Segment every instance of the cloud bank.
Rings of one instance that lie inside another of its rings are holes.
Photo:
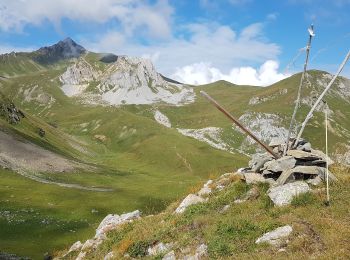
[[[261,64],[270,59],[276,60],[280,52],[280,47],[273,43],[268,42],[263,36],[263,24],[259,23],[255,23],[247,26],[240,30],[234,30],[228,26],[215,23],[195,23],[183,25],[182,31],[187,37],[179,35],[174,36],[167,40],[159,41],[149,45],[144,45],[134,41],[124,35],[117,32],[108,32],[97,37],[95,41],[88,39],[83,40],[83,45],[89,49],[99,52],[110,52],[118,54],[136,56],[150,57],[160,72],[166,75],[170,75],[174,73],[176,67],[181,68],[190,64],[201,63],[207,63],[214,64],[219,69],[223,71],[228,70],[234,66],[236,67],[251,64]]]
[[[179,68],[177,68],[176,72],[172,76],[173,78],[181,82],[193,85],[200,85],[214,82],[220,80],[225,80],[238,85],[244,85],[267,86],[272,84],[285,78],[291,75],[286,74],[278,73],[279,63],[273,60],[269,60],[261,65],[259,69],[256,69],[252,67],[235,67],[230,70],[228,74],[223,73],[217,68],[213,67],[210,63],[197,63]]]
[[[280,47],[266,38],[264,32],[265,23],[260,22],[254,23],[238,28],[205,20],[188,23],[175,22],[176,17],[175,10],[168,0],[143,1],[135,0],[89,0],[87,5],[87,0],[61,0],[57,1],[35,0],[24,0],[20,1],[2,0],[0,4],[0,31],[7,32],[18,32],[25,31],[28,25],[40,27],[48,22],[60,29],[61,23],[65,18],[88,27],[88,23],[100,25],[101,30],[86,34],[79,35],[77,41],[89,50],[99,52],[110,52],[119,55],[124,55],[144,57],[151,59],[159,72],[167,76],[173,75],[178,80],[192,84],[203,84],[223,79],[239,84],[268,85],[286,76],[278,73],[277,57],[280,53]],[[230,4],[237,6],[250,3],[252,0],[229,0]],[[201,0],[202,5],[212,4],[217,2],[209,0]],[[8,46],[0,46],[0,53],[9,50]],[[270,14],[270,20],[276,18],[276,14]],[[262,64],[259,70],[251,67]]]
[[[160,0],[153,4],[148,3],[148,1],[130,0],[59,0],[55,1],[41,0],[26,0],[22,1],[2,0],[0,3],[0,29],[6,32],[11,30],[20,31],[27,25],[39,26],[46,22],[50,22],[60,27],[61,20],[66,19],[83,22],[93,22],[98,24],[102,24],[114,19],[120,22],[123,33],[130,35],[137,30],[146,31],[151,37],[167,37],[171,35],[170,20],[173,10],[166,0]]]

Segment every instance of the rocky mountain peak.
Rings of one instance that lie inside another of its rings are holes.
[[[85,100],[85,103],[94,103],[96,99],[100,99],[105,103],[112,105],[166,103],[174,105],[181,105],[193,102],[195,98],[195,94],[192,88],[167,79],[163,77],[158,73],[150,60],[136,57],[122,56],[117,56],[116,61],[112,62],[102,71],[93,66],[83,58],[78,59],[76,63],[69,66],[65,72],[60,77],[63,92],[68,96],[79,96],[83,98],[94,96],[93,100]],[[87,93],[92,90],[87,87],[92,83],[95,84],[95,90],[91,93]]]
[[[76,58],[79,57],[86,52],[86,49],[68,37],[51,46],[43,47],[36,51],[36,55],[35,59],[40,63],[44,63],[44,64],[56,62],[62,59],[72,58]]]

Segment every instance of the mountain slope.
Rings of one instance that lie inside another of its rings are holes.
[[[89,52],[79,45],[67,40],[33,53],[8,54],[0,56],[5,62],[0,62],[0,88],[4,98],[1,103],[11,102],[26,115],[19,124],[13,125],[6,121],[6,117],[0,119],[1,131],[14,136],[18,135],[26,140],[66,159],[87,166],[64,172],[46,171],[25,172],[52,184],[44,184],[17,174],[15,168],[0,170],[3,185],[0,189],[2,196],[0,203],[0,250],[41,259],[44,252],[63,248],[75,241],[90,237],[97,223],[107,214],[113,212],[119,213],[140,209],[146,214],[159,211],[207,178],[244,166],[257,147],[198,93],[203,89],[220,102],[235,116],[268,143],[273,136],[284,135],[289,122],[300,74],[295,75],[269,87],[239,86],[222,81],[198,87],[187,86],[163,77],[148,60],[130,57]],[[348,79],[340,78],[326,99],[331,115],[330,150],[334,156],[347,162],[349,148],[350,110],[349,100],[350,86]],[[322,90],[330,77],[327,72],[309,71],[309,83],[303,93],[304,100],[297,119],[300,123],[308,111],[314,95]],[[324,149],[323,112],[317,112],[305,132],[305,137],[311,140],[316,149]],[[39,136],[39,128],[46,133],[44,137]],[[63,183],[70,187],[63,187],[52,183]],[[83,190],[75,187],[87,187],[93,190]],[[54,241],[47,241],[51,237],[60,237]]]

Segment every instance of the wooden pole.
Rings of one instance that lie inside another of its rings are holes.
[[[231,114],[220,105],[211,97],[205,92],[204,91],[200,91],[200,93],[212,103],[216,108],[222,112],[230,119],[241,129],[246,133],[254,140],[259,144],[269,153],[275,158],[277,159],[281,157],[280,156],[273,152],[271,148],[258,139],[249,129],[245,128],[239,120],[235,119]]]
[[[326,135],[325,133],[326,139],[326,194],[327,198],[326,205],[329,205],[330,201],[329,186],[329,165],[328,148],[328,116],[327,109],[325,109],[325,121]]]
[[[345,58],[341,64],[337,72],[319,97],[318,99],[313,106],[306,117],[297,136],[296,140],[294,144],[294,147],[296,147],[301,136],[302,135],[306,125],[311,118],[312,118],[313,114],[314,111],[322,99],[333,84],[336,79],[339,75],[343,69],[350,57],[350,50],[349,50]]]
[[[306,72],[309,59],[309,55],[311,46],[312,38],[314,37],[313,30],[313,26],[312,24],[309,30],[309,38],[308,43],[306,49],[306,57],[304,65],[303,73],[302,73],[298,89],[297,97],[293,113],[292,118],[290,124],[288,133],[284,149],[284,155],[286,154],[289,148],[289,144],[291,133],[293,129],[295,122],[295,118],[300,104],[300,100],[302,88]]]

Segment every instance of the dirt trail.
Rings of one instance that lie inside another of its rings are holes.
[[[112,189],[106,188],[88,187],[82,186],[77,184],[73,184],[57,182],[47,180],[42,178],[25,172],[21,170],[17,170],[16,172],[23,176],[35,181],[46,184],[51,184],[56,185],[61,187],[72,188],[77,189],[90,191],[105,192],[110,192],[114,190]]]

